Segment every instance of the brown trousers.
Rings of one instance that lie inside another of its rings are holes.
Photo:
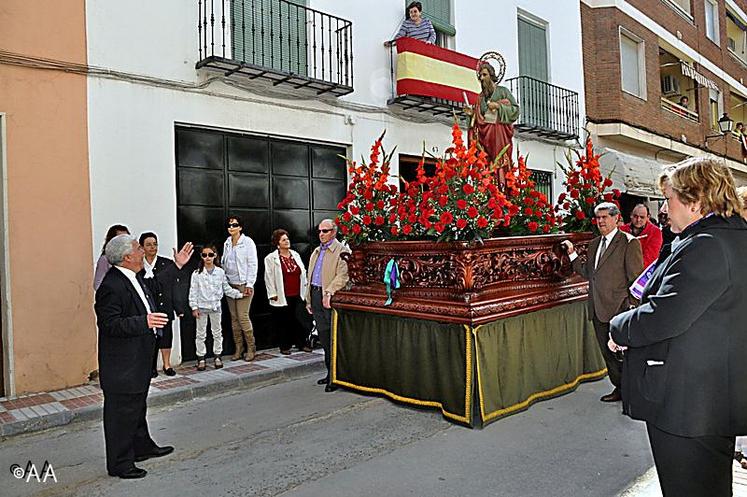
[[[256,348],[253,332],[253,329],[249,314],[251,304],[253,296],[246,296],[240,299],[227,299],[229,309],[231,317],[233,337],[234,341],[236,354],[243,354],[244,350],[250,351],[255,354]],[[245,285],[239,285],[231,284],[232,287],[243,293],[246,287]],[[244,339],[246,342],[246,350],[244,344]]]

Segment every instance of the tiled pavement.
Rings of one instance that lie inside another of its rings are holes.
[[[213,370],[212,359],[207,359],[208,369],[201,372],[196,370],[194,360],[177,368],[177,377],[168,377],[161,373],[152,382],[148,397],[149,406],[162,405],[233,389],[243,388],[265,382],[271,382],[303,375],[323,369],[323,352],[319,350],[311,353],[297,352],[289,356],[281,355],[276,349],[259,353],[253,362],[235,361],[225,361],[223,369]],[[9,399],[0,397],[0,436],[8,436],[63,425],[75,420],[95,419],[101,416],[103,393],[96,382],[59,391],[41,393]]]

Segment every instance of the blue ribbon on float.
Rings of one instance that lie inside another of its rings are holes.
[[[386,286],[387,296],[388,297],[384,305],[389,306],[393,301],[392,290],[400,288],[399,274],[398,267],[394,258],[391,258],[388,262],[385,271],[383,280]]]

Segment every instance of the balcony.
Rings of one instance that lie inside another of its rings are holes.
[[[505,84],[515,97],[520,107],[520,117],[514,125],[515,129],[551,139],[564,141],[577,139],[579,135],[579,114],[578,93],[528,76],[520,76],[506,80]]]
[[[302,91],[341,96],[353,92],[352,22],[300,5],[290,0],[198,0],[198,61],[195,68],[220,72],[226,77],[244,77],[250,80],[260,79],[270,82],[273,86],[284,85]]]
[[[698,114],[696,112],[692,111],[687,108],[676,103],[664,97],[661,97],[661,108],[684,119],[697,123],[699,122]]]

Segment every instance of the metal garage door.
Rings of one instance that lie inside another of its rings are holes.
[[[260,266],[251,312],[258,348],[275,347],[277,342],[270,323],[268,305],[263,280],[263,259],[274,248],[270,246],[270,235],[275,228],[284,228],[289,232],[294,249],[300,252],[306,264],[317,239],[314,228],[322,218],[336,216],[336,204],[345,196],[346,187],[345,147],[185,127],[176,127],[177,223],[179,242],[192,241],[197,244],[214,241],[220,251],[226,238],[225,219],[229,214],[240,215],[244,223],[244,233],[252,238],[257,245]],[[183,319],[181,334],[184,360],[194,359],[195,322],[190,316]],[[228,310],[223,309],[224,356],[234,352]]]

